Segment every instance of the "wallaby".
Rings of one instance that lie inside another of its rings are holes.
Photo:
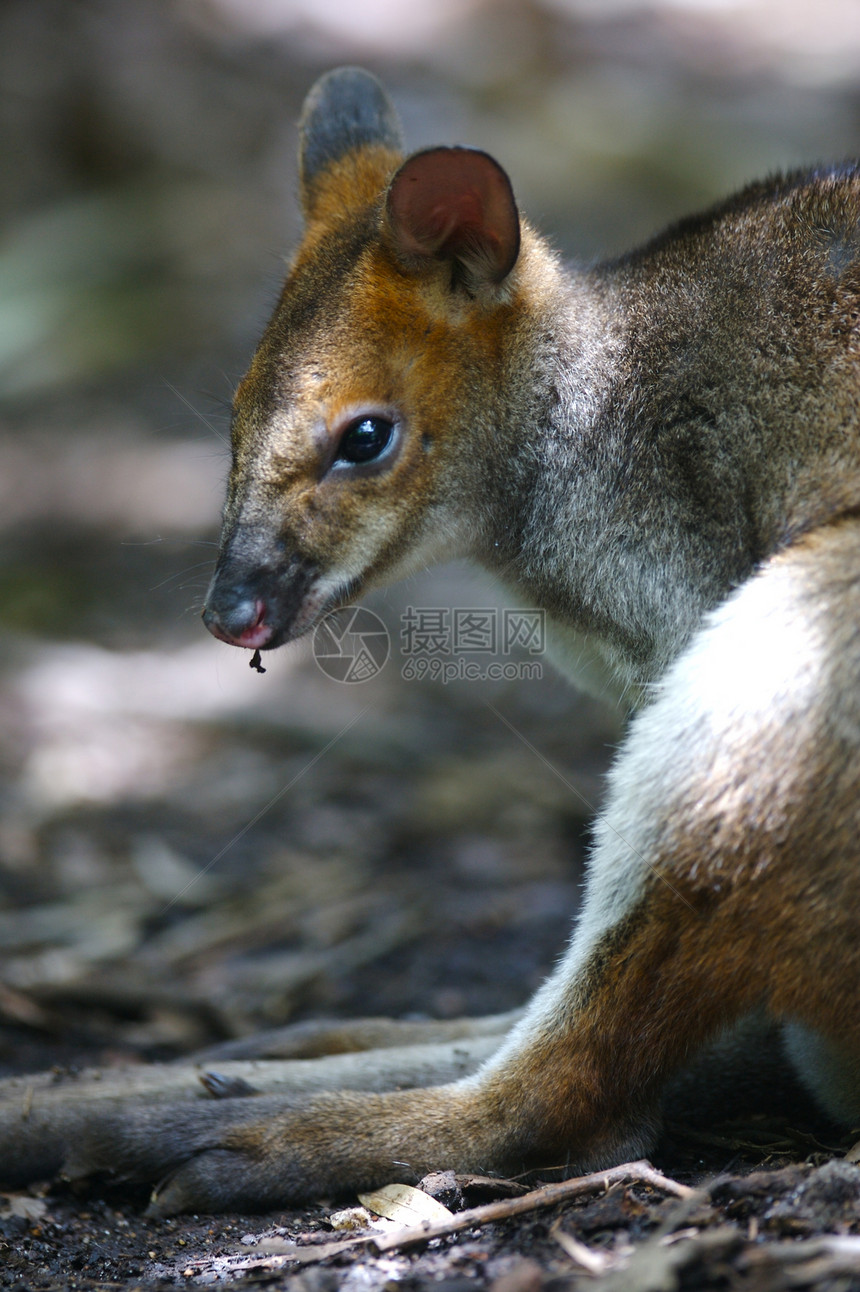
[[[706,214],[682,222],[638,251],[589,269],[567,269],[518,213],[507,174],[483,151],[436,146],[405,158],[393,106],[370,74],[346,67],[323,77],[310,92],[301,121],[300,178],[306,229],[272,319],[234,402],[233,457],[221,547],[203,618],[214,635],[239,647],[270,649],[310,631],[328,611],[440,558],[471,557],[499,577],[519,604],[544,608],[556,657],[634,710],[595,832],[583,909],[564,959],[519,1019],[421,1026],[371,1023],[294,1034],[286,1055],[350,1046],[364,1053],[288,1062],[256,1098],[224,1074],[206,1076],[209,1100],[194,1079],[162,1069],[109,1111],[85,1082],[54,1107],[49,1083],[8,1086],[0,1124],[0,1159],[13,1174],[106,1167],[160,1184],[153,1206],[162,1211],[268,1207],[420,1176],[432,1169],[512,1173],[558,1165],[569,1173],[607,1166],[652,1150],[669,1081],[715,1039],[742,1033],[754,1050],[754,1017],[781,1031],[783,1054],[830,1119],[860,1120],[860,173],[854,166],[817,170],[755,184]]]

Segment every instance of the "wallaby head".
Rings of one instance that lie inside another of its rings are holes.
[[[305,229],[275,312],[234,402],[232,467],[220,555],[203,616],[210,630],[223,640],[243,647],[274,647],[305,632],[327,611],[352,599],[369,587],[443,556],[468,554],[480,542],[489,481],[477,474],[476,460],[493,441],[516,303],[520,221],[508,178],[496,161],[480,151],[437,147],[403,158],[399,127],[392,107],[375,77],[346,67],[321,78],[308,97],[301,120],[299,165]]]

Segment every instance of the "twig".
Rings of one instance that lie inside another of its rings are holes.
[[[401,1229],[389,1234],[362,1234],[335,1241],[302,1235],[304,1241],[272,1239],[252,1254],[190,1261],[187,1268],[197,1277],[204,1273],[241,1273],[246,1275],[283,1269],[292,1264],[311,1264],[366,1250],[377,1255],[413,1246],[466,1229],[534,1211],[582,1194],[626,1183],[643,1183],[685,1199],[698,1196],[697,1192],[664,1176],[644,1160],[618,1166],[605,1171],[546,1186],[521,1196],[502,1200],[456,1214],[449,1221]],[[583,1247],[583,1251],[591,1253],[593,1266],[603,1255]]]
[[[860,1271],[860,1235],[826,1234],[805,1240],[773,1243],[760,1248],[747,1248],[740,1264],[751,1272],[780,1269],[786,1281],[786,1286],[820,1286],[826,1280],[841,1277],[856,1277]]]
[[[606,1252],[591,1248],[564,1230],[561,1216],[550,1227],[550,1235],[562,1248],[568,1257],[588,1273],[596,1276],[604,1273],[618,1262],[618,1254]]]
[[[375,1236],[371,1244],[380,1254],[421,1244],[438,1237],[442,1237],[474,1227],[505,1220],[545,1208],[599,1189],[606,1189],[615,1184],[643,1183],[683,1199],[696,1196],[696,1191],[665,1176],[644,1160],[617,1166],[607,1170],[544,1186],[519,1197],[500,1200],[458,1213],[449,1220],[385,1236]]]

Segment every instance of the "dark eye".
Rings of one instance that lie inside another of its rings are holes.
[[[393,423],[388,419],[377,416],[366,416],[356,420],[345,431],[340,441],[336,460],[357,464],[371,461],[379,456],[389,444],[394,430]]]

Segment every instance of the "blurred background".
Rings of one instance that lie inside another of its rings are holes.
[[[597,701],[580,699],[555,677],[509,683],[402,681],[398,630],[405,607],[496,606],[496,593],[479,575],[457,567],[431,573],[369,601],[392,635],[392,659],[372,682],[345,685],[323,675],[305,643],[268,657],[265,676],[249,671],[247,656],[210,640],[197,618],[214,551],[226,464],[229,400],[275,298],[285,255],[299,234],[295,195],[296,120],[305,91],[323,69],[357,61],[382,76],[400,110],[410,144],[469,143],[494,153],[510,173],[521,205],[567,257],[609,256],[764,172],[850,156],[860,151],[860,4],[842,0],[421,0],[40,0],[5,0],[0,9],[0,633],[0,1061],[7,1070],[59,1061],[169,1056],[213,1040],[313,1014],[449,1015],[509,1007],[528,997],[559,951],[577,903],[589,821],[620,725]]]

